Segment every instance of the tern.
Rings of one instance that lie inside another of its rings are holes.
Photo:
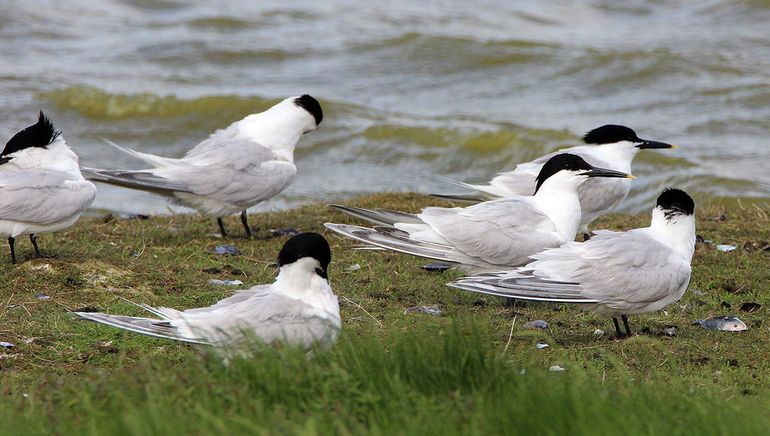
[[[158,319],[87,312],[75,312],[80,318],[138,333],[156,337],[223,349],[237,349],[245,340],[256,339],[268,345],[280,342],[308,349],[315,344],[330,346],[336,341],[341,325],[339,303],[328,282],[328,266],[331,260],[331,249],[324,237],[316,233],[302,233],[292,237],[284,244],[278,256],[279,274],[273,283],[260,285],[241,291],[210,306],[180,311],[175,309],[136,304]]]
[[[687,288],[691,277],[691,262],[696,242],[694,210],[694,202],[688,194],[678,189],[665,189],[658,198],[652,213],[650,226],[623,232],[600,230],[589,241],[568,243],[558,248],[549,249],[532,256],[533,262],[513,270],[470,276],[448,284],[452,287],[484,294],[524,300],[577,304],[602,316],[612,317],[618,337],[622,336],[617,317],[623,318],[626,336],[631,334],[627,316],[654,312],[680,300]]]
[[[331,206],[351,215],[379,224],[373,228],[331,223],[324,224],[329,229],[350,238],[378,247],[458,265],[473,271],[486,271],[523,265],[529,261],[529,256],[550,247],[555,247],[575,239],[581,213],[577,187],[591,178],[628,178],[633,176],[623,172],[595,167],[576,155],[564,153],[551,157],[542,167],[537,177],[534,196],[514,196],[481,203],[465,208],[428,207],[416,215],[384,210],[369,210],[335,205]]]
[[[512,196],[531,195],[535,191],[536,177],[544,163],[558,153],[568,153],[578,155],[593,165],[630,173],[632,161],[640,150],[649,149],[673,149],[677,147],[667,143],[642,139],[630,128],[619,125],[604,125],[588,132],[583,138],[584,145],[564,149],[545,155],[530,162],[518,164],[514,170],[499,174],[486,185],[469,184],[444,178],[439,179],[474,191],[466,194],[432,194],[436,197],[452,200],[481,201]],[[585,183],[578,189],[582,212],[579,232],[583,234],[585,239],[589,239],[588,227],[595,219],[613,210],[628,196],[631,182],[627,179],[596,178]]]
[[[96,187],[82,176],[78,162],[78,157],[67,145],[61,134],[41,110],[37,123],[16,133],[8,142],[0,155],[0,233],[8,238],[12,263],[16,263],[15,238],[28,234],[37,258],[41,256],[37,241],[37,234],[58,231],[72,226],[92,203],[96,194]]]
[[[247,209],[280,193],[292,183],[298,171],[294,163],[294,149],[301,136],[316,129],[323,119],[320,103],[310,95],[288,98],[263,112],[250,115],[224,129],[218,131],[186,153],[182,158],[170,158],[139,152],[111,143],[116,148],[152,166],[149,170],[114,170],[83,168],[84,172],[89,179],[124,187],[160,194],[173,203],[193,208],[203,215],[216,218],[223,238],[227,235],[222,218],[240,212],[242,224],[248,238],[253,236],[248,224]]]

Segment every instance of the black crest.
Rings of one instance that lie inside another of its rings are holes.
[[[37,123],[22,130],[15,134],[7,143],[0,156],[5,156],[24,149],[32,147],[40,147],[44,148],[52,143],[61,135],[61,131],[56,131],[51,121],[40,110],[39,118]]]
[[[294,102],[296,105],[304,109],[314,117],[316,124],[316,126],[320,125],[323,118],[323,114],[320,103],[316,99],[309,95],[305,94],[295,99]]]
[[[642,141],[631,128],[619,125],[605,125],[590,131],[584,135],[583,140],[586,144],[608,144],[623,141],[628,141],[636,143]]]
[[[658,198],[657,201],[657,206],[662,208],[665,212],[666,219],[677,214],[693,215],[695,205],[693,199],[685,192],[679,189],[671,188],[666,188]]]
[[[536,185],[535,194],[539,189],[544,181],[553,175],[562,170],[578,171],[585,170],[590,170],[594,168],[579,156],[567,153],[563,153],[552,157],[544,164],[536,178]]]
[[[278,264],[279,268],[292,263],[302,258],[309,257],[316,259],[320,264],[320,268],[315,271],[323,278],[327,278],[327,269],[331,259],[331,251],[328,243],[324,237],[317,233],[307,232],[309,233],[301,233],[290,238],[283,246],[278,257]]]

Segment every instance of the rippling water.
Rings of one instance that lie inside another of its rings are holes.
[[[415,2],[400,0],[390,2],[328,1],[287,2],[108,0],[36,1],[4,0],[0,5],[0,134],[4,139],[33,122],[38,108],[48,111],[86,166],[114,168],[140,165],[103,144],[102,137],[141,150],[176,157],[217,129],[290,95],[309,93],[320,99],[327,114],[319,130],[302,138],[296,155],[300,177],[284,194],[256,208],[267,210],[318,200],[385,190],[438,190],[446,187],[428,176],[435,173],[476,182],[557,147],[576,145],[583,132],[605,123],[629,124],[640,136],[679,144],[679,151],[640,153],[635,165],[635,187],[622,208],[632,211],[646,209],[663,185],[675,185],[705,195],[770,199],[770,1],[589,1],[578,4],[556,1]],[[164,202],[149,195],[102,186],[95,207],[138,213],[165,211]]]

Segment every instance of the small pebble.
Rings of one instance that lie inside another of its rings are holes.
[[[537,349],[544,349],[549,347],[550,346],[546,343],[537,343],[536,346]]]
[[[566,371],[566,369],[559,365],[553,365],[549,367],[549,371],[556,372],[561,372]]]
[[[49,300],[50,298],[50,296],[46,294],[42,293],[38,293],[40,294],[36,294],[36,298],[37,298],[40,300]]]
[[[534,320],[532,321],[528,321],[523,324],[523,328],[528,329],[534,329],[545,330],[549,328],[549,324],[546,321],[542,320]]]
[[[668,327],[663,329],[663,334],[666,336],[672,337],[677,336],[678,330],[677,332],[677,328],[672,326],[673,327]]]
[[[215,253],[218,255],[237,255],[240,253],[237,247],[236,247],[232,245],[219,245],[215,247]]]
[[[438,305],[431,306],[416,306],[408,308],[404,310],[404,314],[406,314],[418,312],[423,313],[434,316],[439,316],[442,312]]]
[[[595,329],[593,333],[594,336],[599,337],[603,336],[605,333],[604,331],[600,329]]]
[[[243,284],[243,282],[239,280],[225,280],[215,279],[211,279],[207,282],[212,285],[234,286],[244,285]]]

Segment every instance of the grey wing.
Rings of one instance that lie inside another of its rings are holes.
[[[418,216],[456,249],[465,254],[497,265],[516,266],[528,262],[528,256],[539,252],[546,248],[555,247],[564,242],[562,237],[550,219],[528,202],[521,199],[510,198],[485,202],[463,209],[427,208]]]
[[[194,314],[203,313],[208,313],[227,308],[232,305],[240,303],[260,293],[268,291],[270,285],[258,285],[246,290],[237,291],[234,295],[223,299],[210,306],[185,310],[184,313],[190,313]]]
[[[274,154],[271,150],[247,140],[238,140],[222,144],[217,148],[203,151],[182,160],[183,164],[174,167],[159,169],[155,174],[171,180],[181,182],[197,195],[208,196],[232,203],[250,206],[259,201],[273,197],[285,189],[293,180],[296,174],[296,166]]]
[[[592,299],[613,308],[625,309],[642,307],[658,301],[663,301],[675,294],[689,282],[691,272],[690,263],[665,245],[637,231],[621,232],[602,232],[585,243],[574,243],[533,256],[537,260],[528,265],[536,276],[546,279],[576,283],[583,290],[582,294],[585,298]]]
[[[630,190],[631,179],[609,178],[600,178],[591,178],[578,188],[579,199],[581,206],[581,222],[586,225],[595,219],[610,212],[622,202],[627,196]]]
[[[84,211],[90,206],[96,196],[96,189],[92,182],[81,180],[75,180],[66,173],[60,171],[46,170],[24,170],[0,173],[0,219],[4,219],[18,221],[41,224],[50,224],[64,220]]]
[[[196,336],[204,337],[214,342],[252,335],[267,343],[282,341],[293,344],[306,346],[318,341],[324,341],[336,336],[337,326],[329,319],[317,315],[311,307],[300,301],[270,292],[264,288],[236,304],[230,304],[227,309],[214,312],[193,313],[189,311],[183,312],[178,322],[187,325]]]

